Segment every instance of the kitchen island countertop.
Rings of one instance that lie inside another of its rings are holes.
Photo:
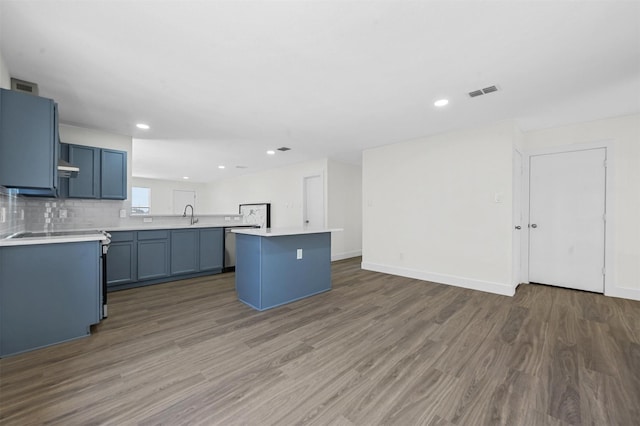
[[[301,235],[312,234],[343,231],[343,229],[337,228],[318,228],[296,227],[291,227],[289,228],[263,228],[233,229],[232,232],[242,234],[264,237],[273,237],[282,236]]]

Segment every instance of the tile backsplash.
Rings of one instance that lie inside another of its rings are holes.
[[[0,238],[10,235],[14,233],[24,231],[26,222],[25,218],[24,203],[22,197],[17,196],[14,191],[0,186]]]
[[[175,215],[130,216],[130,201],[40,198],[19,196],[12,190],[0,186],[0,239],[12,234],[25,231],[40,232],[46,232],[79,229],[113,230],[122,227],[129,227],[139,229],[162,226],[171,227],[189,225],[190,217]],[[211,214],[207,215],[196,215],[200,225],[221,226],[231,226],[244,224],[242,216],[238,214]],[[120,217],[120,210],[125,210],[125,218]]]
[[[26,222],[25,226],[27,231],[50,231],[93,228],[100,229],[118,226],[122,220],[119,216],[120,210],[124,208],[127,213],[131,209],[126,201],[116,200],[92,200],[70,199],[44,199],[24,198]]]
[[[17,196],[14,190],[0,187],[0,238],[22,231],[49,231],[92,228],[101,229],[120,226],[126,219],[120,219],[120,210],[124,208],[128,215],[130,208],[129,202],[118,200],[90,200],[70,199],[36,198]]]

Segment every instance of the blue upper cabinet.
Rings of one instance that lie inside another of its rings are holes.
[[[74,165],[79,167],[80,171],[77,177],[68,180],[69,189],[68,196],[72,198],[100,198],[100,149],[96,148],[76,145],[69,145],[69,162]]]
[[[0,89],[0,186],[24,189],[26,194],[55,196],[57,192],[57,165],[59,154],[57,111],[54,100],[8,90]]]
[[[71,198],[96,199],[108,199],[125,200],[127,196],[127,152],[88,146],[62,144],[68,149],[68,159],[70,163],[79,167],[80,171],[77,177],[65,180],[63,184],[63,191],[64,196]]]
[[[106,199],[126,200],[127,196],[127,152],[119,151],[108,149],[101,149],[101,198]]]

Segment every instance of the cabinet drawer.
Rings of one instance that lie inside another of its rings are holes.
[[[138,240],[164,239],[168,239],[169,235],[169,234],[168,230],[151,230],[147,231],[138,231]]]
[[[114,232],[110,232],[111,236],[111,241],[114,242],[133,241],[134,237],[134,233],[133,231],[129,232],[116,231]]]

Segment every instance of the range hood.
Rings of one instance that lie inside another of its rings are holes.
[[[79,167],[73,165],[62,159],[59,159],[57,167],[58,171],[58,178],[76,178],[79,172]]]

